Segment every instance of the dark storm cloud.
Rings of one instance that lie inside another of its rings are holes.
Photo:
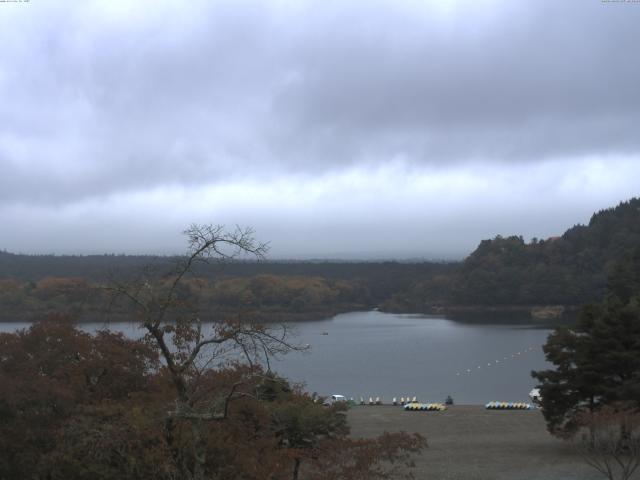
[[[360,164],[372,166],[395,160],[411,164],[443,167],[452,163],[534,161],[598,154],[636,155],[640,148],[637,126],[640,119],[640,70],[635,46],[640,43],[640,6],[580,0],[568,2],[339,2],[216,2],[158,2],[86,4],[65,7],[36,3],[9,12],[3,7],[0,66],[1,103],[0,116],[0,202],[32,203],[65,202],[125,191],[138,191],[164,185],[217,184],[251,178],[271,178],[292,173],[322,173]]]

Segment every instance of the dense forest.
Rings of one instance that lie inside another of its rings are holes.
[[[212,320],[240,313],[257,321],[284,320],[295,320],[329,316],[340,312],[366,309],[371,308],[372,304],[368,289],[359,282],[312,277],[257,275],[249,277],[227,277],[212,281],[199,277],[182,280],[178,293],[179,298],[196,306],[202,312],[204,320]],[[35,282],[25,282],[12,279],[0,279],[0,303],[3,307],[0,316],[0,320],[9,321],[28,320],[54,312],[62,312],[78,320],[93,321],[112,321],[127,318],[130,313],[126,305],[112,299],[111,282],[93,283],[81,277],[46,277]],[[174,276],[158,277],[155,286],[159,289],[164,288],[174,280]]]
[[[599,300],[605,292],[607,280],[616,268],[623,268],[640,245],[640,199],[634,198],[615,207],[597,212],[592,216],[588,225],[576,225],[565,232],[562,236],[541,240],[534,238],[528,243],[520,236],[496,237],[492,240],[483,240],[476,249],[451,273],[434,275],[418,279],[408,288],[396,293],[386,304],[387,308],[399,311],[428,311],[435,306],[478,306],[483,307],[553,305],[574,306]]]
[[[185,287],[184,294],[196,295],[202,307],[213,314],[239,310],[268,320],[276,317],[309,318],[350,310],[377,307],[387,311],[406,312],[453,312],[458,309],[509,308],[529,309],[536,306],[556,305],[571,308],[601,298],[613,269],[622,269],[640,243],[640,199],[634,198],[615,207],[596,212],[587,225],[575,225],[559,237],[526,241],[522,236],[496,237],[491,240],[482,240],[476,250],[460,263],[421,262],[417,263],[389,262],[283,261],[231,261],[200,266],[197,275],[198,280]],[[49,255],[33,256],[0,252],[0,301],[3,320],[21,319],[61,310],[76,316],[96,318],[104,312],[107,299],[103,288],[114,278],[135,278],[142,272],[156,272],[160,279],[180,257],[127,256],[123,255],[62,256]]]
[[[232,260],[198,265],[197,278],[183,286],[183,294],[196,295],[202,307],[214,317],[218,314],[239,310],[266,320],[285,317],[289,319],[315,318],[340,312],[373,308],[397,292],[407,290],[417,279],[453,273],[457,264],[432,262],[411,263],[393,262],[330,262],[310,261],[304,262]],[[0,319],[7,321],[28,319],[55,311],[63,311],[77,318],[100,320],[105,318],[109,296],[105,289],[114,279],[131,280],[143,275],[169,280],[171,271],[180,257],[125,256],[121,255],[69,256],[42,255],[36,256],[0,252]],[[115,306],[110,304],[109,317],[123,313]]]

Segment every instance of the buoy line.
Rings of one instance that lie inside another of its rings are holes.
[[[510,354],[502,356],[502,360],[498,359],[491,361],[486,361],[486,368],[487,368],[504,364],[510,359],[522,357],[522,355],[529,353],[534,351],[534,347],[530,346],[522,350],[514,352]],[[476,371],[482,369],[485,362],[482,362],[474,368],[467,368],[456,372],[456,376],[470,375],[474,370]]]

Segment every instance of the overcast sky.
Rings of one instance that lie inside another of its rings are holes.
[[[75,2],[32,0],[26,3],[0,3],[0,249],[29,253],[175,253],[185,250],[181,231],[193,222],[253,225],[260,240],[271,242],[271,257],[408,258],[447,259],[464,257],[484,238],[514,234],[542,238],[559,234],[576,223],[587,223],[592,212],[640,194],[640,2],[587,0],[279,1],[133,1]]]

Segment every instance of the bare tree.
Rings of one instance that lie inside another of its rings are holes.
[[[202,393],[200,380],[204,373],[218,362],[228,359],[242,360],[250,365],[263,364],[269,369],[269,358],[304,348],[290,342],[285,325],[276,327],[243,322],[241,318],[226,318],[213,323],[203,324],[200,310],[194,302],[180,294],[181,287],[189,276],[197,282],[196,269],[199,264],[234,259],[242,255],[248,255],[259,260],[264,258],[269,246],[255,241],[253,229],[237,228],[230,232],[220,225],[197,225],[193,224],[184,232],[188,239],[188,253],[178,261],[173,271],[162,277],[146,273],[135,279],[125,282],[113,280],[108,288],[114,299],[125,299],[131,304],[137,321],[146,332],[146,340],[159,350],[176,392],[175,408],[167,412],[165,423],[167,441],[171,446],[176,419],[192,423],[194,441],[190,464],[185,466],[183,453],[176,446],[175,459],[186,478],[200,479],[204,477],[204,466],[206,459],[206,448],[199,439],[203,422],[224,420],[228,414],[230,400],[252,394],[241,388],[242,382],[234,384],[228,391]]]
[[[582,414],[579,418],[580,430],[574,440],[578,450],[587,464],[594,468],[610,480],[630,480],[640,466],[640,412],[632,409],[607,406],[595,412]]]

